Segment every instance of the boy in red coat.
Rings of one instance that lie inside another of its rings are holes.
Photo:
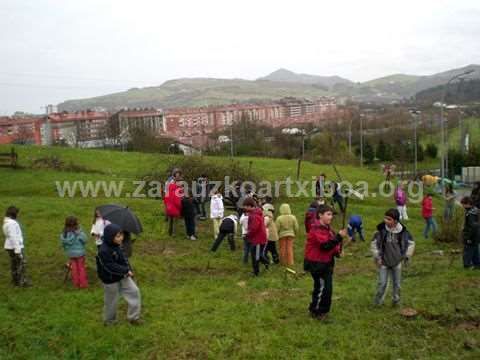
[[[246,198],[243,204],[244,211],[248,214],[248,227],[247,240],[249,241],[253,268],[253,276],[259,276],[259,263],[262,262],[267,270],[268,268],[269,262],[264,255],[265,247],[268,241],[264,218],[262,210],[256,206],[256,201],[252,198]]]
[[[431,193],[427,193],[427,195],[423,198],[422,203],[422,215],[425,220],[426,224],[423,234],[426,240],[427,238],[428,240],[428,236],[430,228],[432,228],[432,233],[435,234],[436,232],[437,226],[435,221],[433,217],[433,211],[436,209],[433,206],[432,194]]]
[[[319,320],[323,320],[330,310],[333,287],[333,279],[334,257],[340,255],[343,238],[347,235],[346,229],[340,230],[337,235],[331,227],[331,223],[333,218],[333,209],[326,205],[320,205],[317,210],[317,220],[312,226],[308,235],[305,247],[304,270],[310,272],[314,282],[314,286],[312,294],[312,300],[310,304],[309,309],[311,316]]]

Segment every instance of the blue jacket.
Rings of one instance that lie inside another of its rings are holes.
[[[76,257],[80,257],[85,255],[85,244],[87,238],[85,234],[82,230],[79,230],[74,232],[72,231],[66,233],[62,232],[63,233],[59,236],[66,254],[69,258]]]
[[[360,215],[352,215],[351,217],[350,215],[349,224],[350,226],[356,228],[360,228],[362,225],[362,219]]]
[[[97,261],[97,274],[104,284],[110,284],[118,282],[126,277],[131,269],[129,263],[120,246],[114,243],[113,240],[117,233],[122,231],[120,227],[115,224],[109,224],[104,230],[103,242],[100,248],[96,259]]]

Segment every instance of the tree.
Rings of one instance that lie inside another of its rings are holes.
[[[375,158],[375,152],[373,146],[368,142],[366,142],[364,146],[363,156],[364,158],[364,163],[366,164],[372,164]]]
[[[429,143],[426,148],[426,155],[430,158],[434,159],[437,158],[438,151],[438,147],[434,144],[433,143]]]
[[[385,144],[383,140],[380,140],[377,146],[376,153],[376,157],[381,161],[391,161],[392,159],[392,148],[390,144]]]

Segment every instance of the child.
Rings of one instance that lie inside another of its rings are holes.
[[[120,247],[123,240],[123,233],[119,226],[115,224],[109,224],[104,231],[104,238],[97,257],[97,269],[98,275],[104,285],[104,325],[113,325],[116,321],[117,301],[120,294],[128,304],[127,318],[131,325],[141,325],[140,315],[141,307],[141,301],[140,292],[133,279],[134,275],[127,259],[124,255]]]
[[[251,197],[245,199],[243,204],[244,210],[248,215],[248,230],[247,237],[250,244],[250,248],[253,271],[253,276],[259,276],[259,263],[262,262],[267,270],[269,265],[268,261],[264,256],[264,249],[267,242],[267,234],[262,211],[257,206],[255,200]]]
[[[184,219],[186,232],[188,239],[193,241],[197,240],[195,228],[195,216],[196,218],[195,209],[195,205],[194,200],[190,192],[187,192],[182,200],[182,215]]]
[[[317,197],[324,197],[325,195],[325,187],[326,175],[322,173],[322,174],[319,175],[315,184],[315,192]]]
[[[175,227],[176,221],[181,215],[181,201],[183,197],[183,189],[180,183],[181,177],[181,172],[177,169],[173,174],[173,178],[168,183],[164,199],[166,214],[169,224],[168,228],[168,232],[170,236],[174,235],[175,231]]]
[[[355,232],[358,232],[361,241],[364,241],[363,227],[363,223],[362,219],[360,215],[351,215],[349,219],[348,228],[348,235],[351,241],[355,242],[356,241],[355,236]]]
[[[445,198],[444,220],[448,221],[451,220],[454,214],[455,205],[456,197],[456,193],[453,189],[453,184],[449,184],[446,187],[444,199]]]
[[[214,238],[218,238],[217,237],[219,233],[219,229],[222,219],[224,216],[224,209],[223,200],[221,195],[219,191],[217,190],[211,198],[210,209],[210,217],[212,220],[213,224],[213,228]]]
[[[316,220],[317,214],[317,210],[320,204],[317,200],[313,202],[312,202],[307,210],[305,214],[304,222],[305,230],[306,234],[308,234],[310,230],[312,225]]]
[[[377,306],[383,304],[385,294],[388,282],[388,277],[390,277],[393,283],[392,299],[394,305],[398,305],[400,301],[401,275],[401,269],[402,261],[408,262],[413,253],[415,248],[415,244],[411,235],[403,224],[399,223],[400,215],[397,209],[390,209],[385,212],[384,222],[378,225],[371,244],[371,249],[374,260],[379,270],[377,291],[374,302]]]
[[[332,199],[332,203],[334,206],[336,202],[337,203],[341,212],[344,213],[345,211],[345,202],[344,197],[341,192],[342,190],[340,184],[336,182],[332,182],[331,187],[332,185],[332,194],[333,192]]]
[[[294,215],[292,215],[291,210],[289,204],[284,203],[280,207],[280,216],[277,217],[276,222],[277,231],[278,231],[280,251],[280,262],[282,265],[291,266],[294,264],[293,241],[298,233],[299,229],[298,221]]]
[[[248,258],[250,254],[250,242],[249,244],[247,233],[248,235],[248,216],[242,209],[242,213],[239,220],[241,227],[242,238],[244,246],[243,247],[243,257],[242,259],[244,264],[248,264]]]
[[[263,210],[264,220],[267,231],[267,237],[268,241],[265,249],[264,256],[269,260],[268,252],[270,252],[272,256],[273,263],[278,264],[279,262],[279,256],[277,251],[276,244],[278,240],[278,233],[275,222],[274,215],[274,207],[269,201],[262,206]]]
[[[65,221],[65,226],[63,231],[60,236],[63,247],[66,254],[70,259],[69,264],[71,271],[73,285],[78,288],[88,288],[88,282],[85,264],[85,250],[86,236],[84,232],[80,229],[78,221],[74,216],[68,216]]]
[[[465,219],[463,233],[464,248],[463,259],[464,268],[468,269],[471,268],[480,269],[480,251],[479,247],[480,241],[480,218],[479,209],[474,206],[473,198],[469,197],[464,197],[461,202],[461,203],[465,210]]]
[[[11,265],[11,273],[13,285],[19,287],[26,287],[30,285],[26,282],[24,252],[24,239],[22,230],[18,220],[19,209],[14,206],[10,206],[6,211],[6,212],[3,224],[3,231],[5,238],[4,248],[9,254]]]
[[[426,224],[423,234],[425,239],[428,239],[428,236],[430,228],[432,228],[432,233],[435,234],[436,232],[436,228],[437,228],[435,220],[433,217],[433,211],[436,209],[433,206],[432,194],[429,191],[422,201],[422,215],[425,220]]]
[[[203,174],[197,179],[196,187],[197,189],[195,196],[195,203],[197,215],[198,215],[200,220],[206,220],[206,213],[205,204],[207,200],[208,196],[208,187],[209,187],[207,175]]]
[[[97,247],[97,252],[100,247],[102,243],[103,232],[105,227],[111,223],[110,221],[103,219],[103,218],[100,213],[99,210],[95,209],[94,216],[91,231],[91,236],[93,236],[95,240],[95,243]]]
[[[339,256],[343,239],[347,234],[346,230],[342,230],[336,235],[331,226],[333,215],[333,210],[330,206],[322,205],[317,208],[317,219],[310,229],[305,246],[304,270],[310,272],[314,282],[314,286],[312,294],[312,300],[309,306],[309,311],[311,316],[319,320],[323,320],[330,311],[333,286],[333,271],[335,262],[334,257]]]
[[[224,239],[226,236],[230,246],[231,251],[235,251],[235,246],[234,237],[237,231],[237,227],[238,219],[237,215],[232,214],[222,220],[219,229],[219,233],[217,237],[212,246],[211,251],[214,252],[216,251]]]
[[[407,208],[406,206],[407,200],[407,196],[402,183],[399,183],[395,191],[394,196],[397,208],[400,214],[400,221],[403,220],[408,220]]]

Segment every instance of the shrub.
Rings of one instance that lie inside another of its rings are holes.
[[[442,216],[440,217],[438,225],[439,225],[438,230],[434,237],[434,241],[445,243],[456,243],[461,242],[462,237],[461,236],[464,220],[464,212],[463,208],[459,206],[455,206],[453,215],[451,219],[447,220]]]

